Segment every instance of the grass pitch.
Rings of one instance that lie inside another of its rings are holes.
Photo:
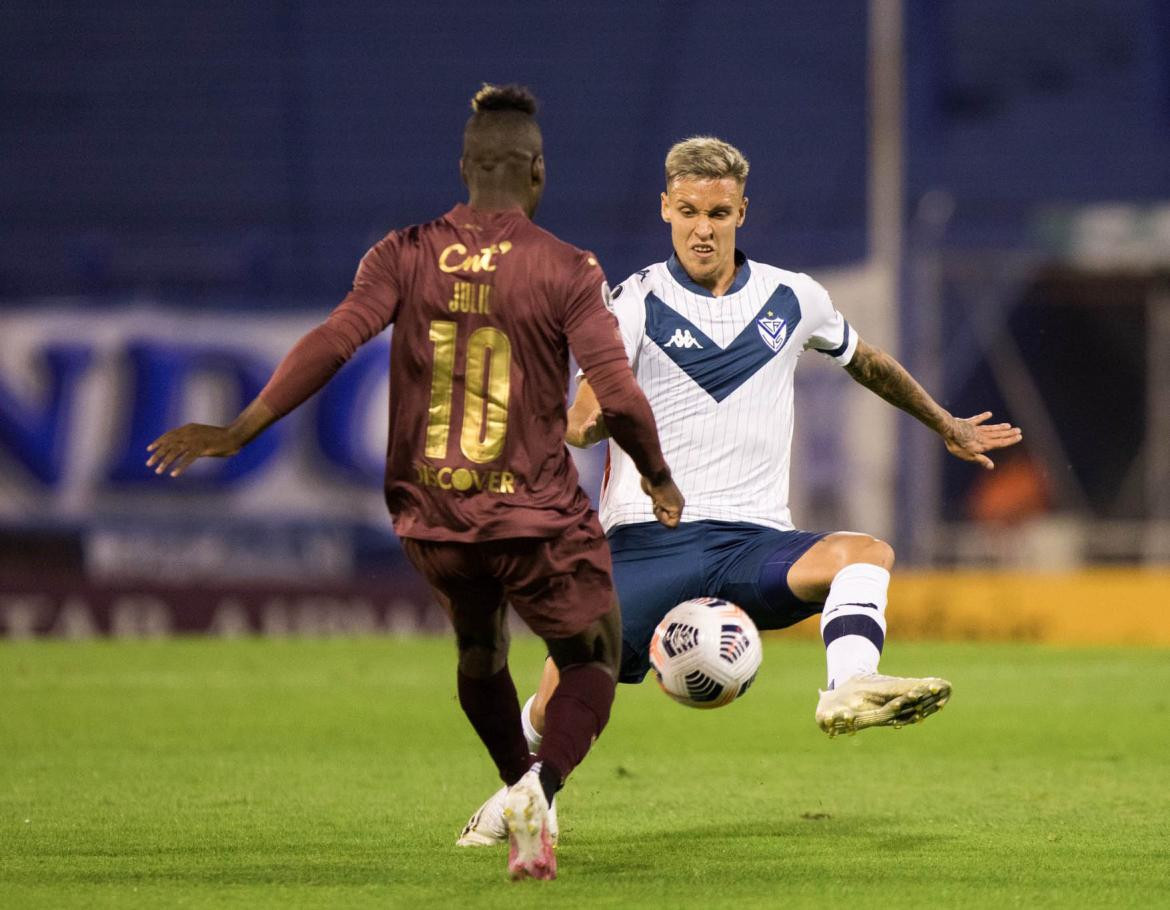
[[[652,684],[620,688],[610,728],[560,797],[559,881],[506,882],[504,850],[454,848],[460,825],[498,783],[455,700],[453,644],[446,639],[0,643],[0,906],[5,907],[855,907],[1170,906],[1170,653],[1151,650],[1062,650],[1024,646],[897,644],[888,648],[883,670],[944,675],[956,684],[952,704],[922,726],[828,740],[811,719],[824,659],[815,643],[770,640],[758,683],[744,700],[711,713],[677,707]],[[534,685],[542,656],[536,641],[516,642],[512,665],[521,691]]]

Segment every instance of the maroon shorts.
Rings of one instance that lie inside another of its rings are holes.
[[[592,510],[575,526],[552,538],[514,538],[474,543],[448,543],[405,538],[401,541],[407,557],[437,591],[450,602],[451,609],[465,616],[488,616],[509,603],[533,631],[544,639],[570,638],[613,609],[616,601],[612,580],[612,565],[608,544]]]

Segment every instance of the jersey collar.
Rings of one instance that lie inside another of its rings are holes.
[[[462,226],[472,225],[483,227],[496,226],[517,219],[529,220],[521,207],[517,205],[509,209],[497,210],[486,210],[474,208],[466,203],[458,203],[447,213],[446,218],[457,225]]]
[[[710,291],[694,282],[682,266],[678,259],[676,254],[672,253],[666,264],[669,271],[674,280],[687,290],[700,296],[715,297]],[[744,253],[740,249],[735,249],[734,260],[737,270],[732,284],[723,296],[727,296],[736,293],[744,287],[750,278],[750,265]]]

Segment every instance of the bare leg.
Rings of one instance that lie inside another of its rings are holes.
[[[536,692],[529,711],[529,720],[537,733],[543,735],[545,724],[545,712],[549,701],[552,697],[560,679],[560,674],[553,660],[550,656],[546,661]]]
[[[787,577],[789,587],[798,598],[809,603],[823,603],[827,599],[833,578],[846,566],[858,563],[876,565],[888,572],[893,568],[895,556],[893,548],[888,544],[867,534],[848,532],[839,532],[829,535],[817,542],[792,565]]]

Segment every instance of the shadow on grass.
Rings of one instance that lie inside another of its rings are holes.
[[[33,885],[47,883],[165,885],[169,883],[211,886],[453,888],[467,887],[467,878],[494,877],[503,872],[506,848],[459,848],[427,838],[414,843],[328,842],[268,844],[263,853],[245,844],[207,844],[194,847],[169,846],[86,849],[28,854],[6,871],[5,881]],[[851,855],[882,857],[893,851],[907,854],[922,848],[925,833],[900,818],[867,816],[835,818],[818,813],[794,814],[766,822],[725,822],[645,830],[615,836],[583,827],[580,832],[567,831],[558,852],[562,865],[571,865],[576,877],[625,875],[634,878],[660,875],[666,858],[684,859],[687,869],[712,873],[757,858],[804,862],[819,867],[822,858],[848,850]],[[932,853],[946,848],[955,838],[934,830],[928,837]]]

